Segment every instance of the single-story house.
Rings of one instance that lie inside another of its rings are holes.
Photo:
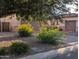
[[[77,32],[78,30],[78,14],[77,14],[71,13],[73,14],[68,14],[67,16],[67,14],[63,16],[63,21],[64,19],[63,23],[58,24],[60,25],[60,27],[64,30],[62,31],[69,32]]]
[[[5,17],[0,18],[0,32],[11,32],[16,31],[16,29],[21,23],[22,22],[18,21],[15,14],[10,15]],[[71,13],[73,14],[65,15],[63,17],[63,21],[64,19],[63,23],[59,23],[59,27],[64,31],[69,32],[77,32],[78,30],[77,31],[78,25],[78,15],[76,14]],[[32,24],[34,28],[36,28],[40,25],[38,24],[37,26],[37,23],[33,22],[33,24]]]

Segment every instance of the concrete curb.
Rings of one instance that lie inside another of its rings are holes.
[[[72,43],[67,43],[67,45],[72,46],[78,44],[78,42],[70,42]]]
[[[34,55],[30,55],[22,58],[17,58],[20,59],[49,59],[58,55],[59,54],[64,54],[69,52],[74,51],[78,49],[78,45],[77,44],[75,45],[66,47],[55,50],[52,50],[47,52],[39,53]]]

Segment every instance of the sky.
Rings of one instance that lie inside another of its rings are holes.
[[[74,5],[67,5],[68,8],[70,8],[70,12],[73,13],[79,13],[74,10],[74,9],[78,8]]]

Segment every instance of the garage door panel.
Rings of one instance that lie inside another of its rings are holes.
[[[75,32],[76,30],[76,21],[66,21],[65,24],[65,30],[69,32]]]
[[[0,33],[1,31],[1,21],[0,23]]]
[[[2,22],[2,31],[5,32],[9,32],[10,31],[9,26],[9,22]]]

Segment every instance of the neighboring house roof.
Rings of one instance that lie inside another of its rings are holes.
[[[71,17],[78,17],[78,14],[74,13],[69,13],[71,14],[64,14],[60,15],[64,18]]]

